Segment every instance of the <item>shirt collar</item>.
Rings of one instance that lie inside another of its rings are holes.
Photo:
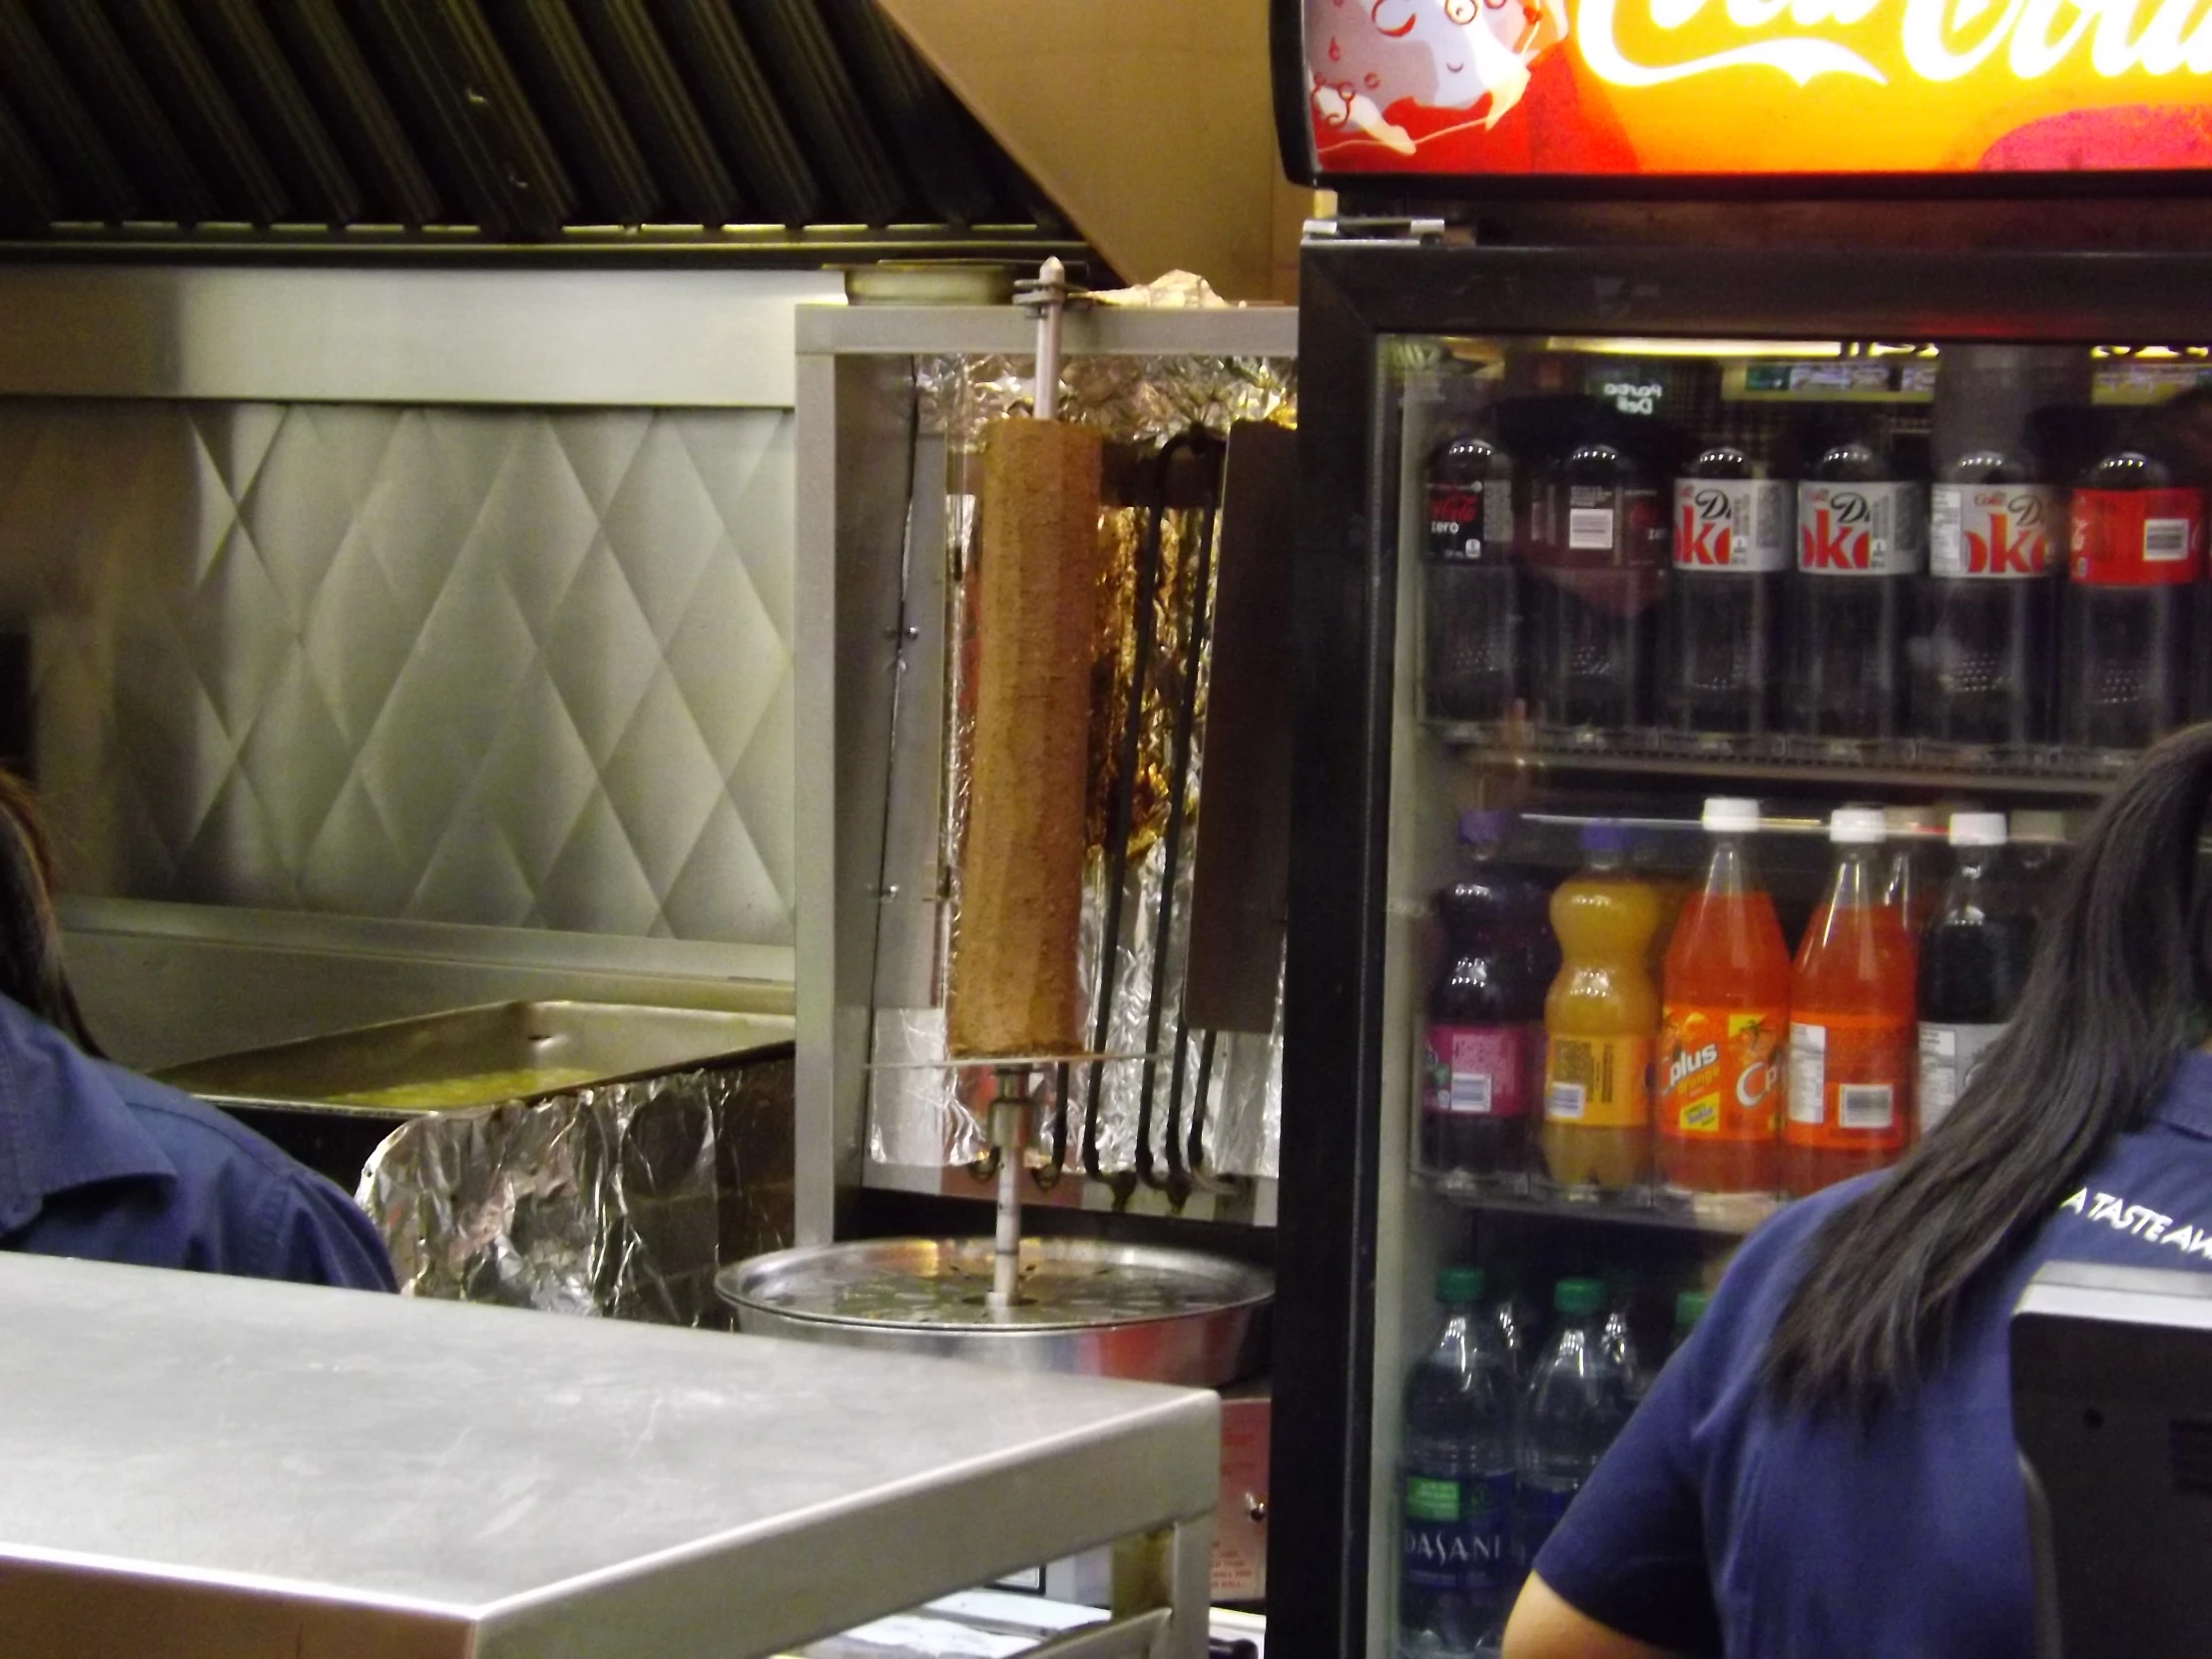
[[[51,1196],[104,1182],[134,1179],[176,1179],[176,1167],[132,1112],[103,1067],[82,1053],[62,1034],[11,1000],[0,996],[0,1236],[26,1226]]]

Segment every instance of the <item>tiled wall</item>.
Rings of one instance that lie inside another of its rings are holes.
[[[0,401],[0,607],[32,631],[40,782],[72,890],[102,895],[756,944],[789,945],[793,927],[792,419],[787,410],[544,411],[323,404],[39,401]]]

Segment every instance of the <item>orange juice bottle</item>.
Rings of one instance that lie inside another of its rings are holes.
[[[1654,884],[1633,874],[1628,867],[1629,832],[1620,824],[1601,822],[1585,826],[1581,836],[1587,867],[1554,890],[1549,913],[1562,951],[1562,966],[1545,1000],[1547,1046],[1541,1146],[1550,1178],[1566,1187],[1630,1188],[1646,1180],[1650,1152],[1651,1058],[1659,1021],[1659,999],[1649,962],[1652,938],[1661,920],[1661,897]]]
[[[1662,1027],[1656,1069],[1658,1174],[1669,1185],[1696,1193],[1772,1193],[1780,1186],[1778,1124],[1784,1091],[1783,1044],[1788,1028],[1792,965],[1772,898],[1750,875],[1743,838],[1760,828],[1759,806],[1753,801],[1717,798],[1706,802],[1701,823],[1714,841],[1704,889],[1693,893],[1683,908],[1668,951],[1663,976]]]
[[[1788,1108],[1783,1128],[1782,1174],[1785,1191],[1799,1197],[1896,1160],[1908,1144],[1917,1061],[1916,1004],[1917,948],[1899,907],[1885,902],[1880,854],[1887,830],[1879,809],[1842,808],[1831,817],[1831,837],[1839,858],[1827,897],[1811,919],[1794,967],[1791,989]]]

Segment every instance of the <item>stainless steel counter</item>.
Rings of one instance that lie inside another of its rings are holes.
[[[1206,1392],[987,1369],[698,1332],[0,1254],[0,1625],[9,1651],[60,1659],[128,1651],[140,1659],[735,1659],[774,1652],[1040,1560],[1144,1532],[1152,1535],[1154,1613],[1130,1632],[1159,1656],[1203,1653],[1208,1545],[1218,1479],[1218,1399]]]

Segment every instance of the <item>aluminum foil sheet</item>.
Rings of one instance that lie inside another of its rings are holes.
[[[712,1290],[718,1267],[791,1243],[791,1061],[695,1070],[479,1110],[424,1114],[388,1136],[366,1162],[357,1199],[382,1233],[403,1293],[557,1312],[693,1326],[727,1327],[729,1317]]]
[[[1112,964],[1102,1061],[1067,1070],[1066,1168],[1110,1174],[1180,1167],[1194,1117],[1202,1112],[1202,1171],[1218,1175],[1273,1176],[1280,1101],[1280,1029],[1270,1036],[1184,1031],[1179,1016],[1203,773],[1208,654],[1190,650],[1199,615],[1213,600],[1208,533],[1219,521],[1183,492],[1159,516],[1159,560],[1148,656],[1138,662],[1141,580],[1161,451],[1196,428],[1222,439],[1236,420],[1295,420],[1295,364],[1281,359],[1075,357],[1064,363],[1062,417],[1099,426],[1135,469],[1101,515],[1109,556],[1099,602],[1088,814],[1092,844],[1080,942],[1088,1046]],[[983,1110],[994,1078],[945,1069],[943,1010],[880,1006],[875,1013],[868,1155],[889,1164],[968,1163],[984,1150]],[[975,523],[981,429],[987,422],[1028,408],[1030,360],[1022,357],[935,357],[916,362],[921,424],[949,438],[946,527],[947,638],[969,638],[966,574]],[[933,995],[941,1002],[956,927],[970,733],[962,692],[962,650],[947,651],[946,731],[929,736],[944,757],[940,950]],[[1127,840],[1109,848],[1132,680],[1143,673]],[[1049,1165],[1060,1072],[1043,1070],[1031,1162]],[[1159,925],[1170,814],[1180,773],[1184,814],[1164,939]],[[1118,925],[1110,950],[1105,941],[1113,870],[1121,865]],[[1178,755],[1177,732],[1188,689],[1193,717],[1188,758]],[[1096,1135],[1086,1139],[1095,1096]]]

